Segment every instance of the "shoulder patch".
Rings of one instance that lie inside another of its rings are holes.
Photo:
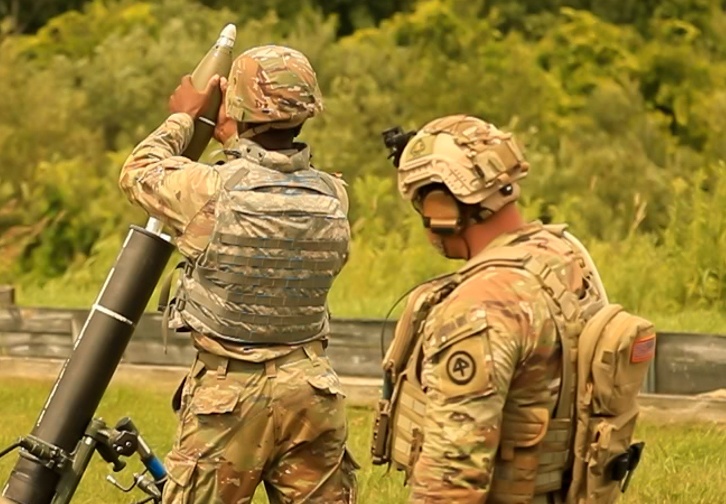
[[[464,350],[457,350],[448,357],[446,363],[446,367],[448,378],[454,383],[458,385],[465,385],[471,382],[477,373],[477,366],[475,361],[471,354]]]
[[[458,341],[445,349],[431,362],[440,393],[449,399],[467,396],[485,396],[494,393],[496,389],[493,380],[493,362],[486,334],[474,334]]]
[[[431,383],[447,398],[488,395],[494,391],[493,380],[493,363],[486,333],[488,325],[486,311],[481,303],[472,303],[468,300],[452,300],[451,303],[441,305],[430,313],[429,323],[425,329],[426,335],[424,354],[434,378]]]

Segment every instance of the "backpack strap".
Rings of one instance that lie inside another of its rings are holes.
[[[574,236],[568,232],[563,230],[562,237],[569,243],[582,259],[591,275],[590,279],[593,283],[599,294],[600,298],[604,303],[604,305],[609,304],[607,293],[597,268],[589,252],[581,242]]]

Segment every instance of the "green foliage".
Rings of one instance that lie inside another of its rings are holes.
[[[144,222],[144,213],[128,204],[116,186],[119,168],[132,147],[164,119],[166,100],[182,75],[190,71],[226,22],[238,23],[237,53],[253,45],[272,42],[288,44],[304,51],[315,65],[325,98],[325,114],[306,125],[301,139],[311,143],[318,168],[343,172],[350,185],[353,238],[351,259],[335,286],[330,300],[334,314],[381,316],[399,296],[419,281],[458,266],[439,257],[426,241],[417,215],[396,195],[395,174],[380,140],[380,131],[395,124],[412,129],[438,116],[455,113],[478,115],[516,133],[532,166],[522,202],[528,217],[565,222],[592,250],[614,301],[678,324],[694,320],[675,316],[681,312],[710,313],[724,308],[724,236],[726,97],[722,84],[726,79],[726,17],[717,0],[643,0],[595,2],[581,0],[519,1],[424,0],[392,2],[258,2],[93,0],[79,10],[56,16],[31,35],[0,35],[0,246],[0,280],[20,285],[21,300],[62,295],[66,303],[88,304],[103,281],[129,224]]]

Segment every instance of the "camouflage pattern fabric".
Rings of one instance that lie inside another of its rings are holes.
[[[119,182],[121,188],[130,200],[164,223],[174,236],[176,246],[183,255],[192,261],[196,261],[206,248],[215,224],[215,204],[222,182],[218,167],[192,161],[180,155],[185,149],[192,137],[194,125],[192,118],[186,114],[173,114],[158,128],[136,146],[122,167]],[[283,345],[264,347],[248,347],[222,342],[193,331],[192,337],[197,346],[210,352],[246,360],[259,362],[289,353],[298,347]],[[344,182],[337,181],[337,189],[346,212],[348,202]],[[320,338],[325,338],[327,326],[321,331]],[[238,145],[231,142],[224,147],[233,148]]]
[[[307,58],[300,52],[284,46],[268,45],[253,48],[241,54],[233,63],[229,77],[229,85],[225,102],[228,115],[240,122],[255,123],[284,122],[288,126],[296,125],[317,114],[323,109],[322,98],[315,73]]]
[[[222,340],[262,344],[278,343],[293,344],[316,338],[328,331],[327,295],[347,256],[350,239],[350,229],[341,199],[337,194],[341,186],[335,177],[311,168],[309,148],[303,147],[289,154],[265,150],[250,140],[241,139],[233,154],[239,158],[218,167],[224,186],[216,198],[217,218],[209,244],[190,274],[184,275],[180,297],[185,302],[179,305],[182,318],[194,329]]]
[[[177,441],[167,461],[171,476],[164,502],[246,503],[260,480],[269,487],[271,502],[298,502],[308,494],[310,502],[354,502],[355,496],[354,462],[344,447],[347,436],[344,414],[344,399],[334,372],[326,357],[316,362],[306,359],[279,366],[277,376],[270,376],[276,362],[301,352],[302,345],[248,346],[220,341],[209,335],[191,331],[195,347],[204,352],[227,358],[238,366],[246,363],[255,367],[239,371],[233,369],[222,379],[215,376],[216,370],[206,370],[195,362],[184,391]],[[121,170],[119,185],[130,200],[164,223],[171,232],[181,253],[193,262],[206,250],[214,227],[216,200],[222,183],[218,167],[192,161],[181,156],[192,137],[194,125],[192,118],[186,114],[173,114],[133,150]],[[344,184],[336,185],[339,194],[345,194]],[[319,337],[326,338],[326,326]]]
[[[302,359],[280,365],[243,363],[224,372],[199,360],[194,363],[183,393],[177,440],[164,462],[170,477],[164,489],[163,502],[167,504],[249,504],[260,481],[264,482],[270,503],[347,504],[355,502],[356,482],[354,471],[358,466],[344,447],[347,434],[343,395],[338,379],[326,357],[306,358],[303,353]]]
[[[179,113],[172,115],[158,128],[136,146],[122,167],[119,184],[130,201],[142,207],[149,215],[162,221],[174,234],[176,246],[184,256],[194,259],[205,249],[214,226],[214,197],[219,190],[221,181],[216,167],[192,161],[180,155],[192,139],[194,128],[193,119],[188,114]]]
[[[476,117],[464,115],[452,115],[433,120],[422,127],[408,143],[402,152],[397,174],[399,192],[404,199],[412,202],[420,213],[421,188],[434,183],[442,183],[458,201],[471,205],[479,205],[486,209],[486,214],[497,211],[505,205],[518,199],[520,191],[518,181],[527,176],[529,165],[516,143],[512,134],[503,132],[495,126]],[[504,194],[499,190],[511,185],[512,191]]]
[[[151,216],[163,222],[173,235],[175,244],[181,253],[191,261],[195,261],[207,247],[215,222],[215,200],[221,186],[221,179],[217,167],[193,161],[179,155],[185,150],[193,135],[194,123],[189,114],[172,114],[162,125],[136,146],[122,167],[119,185],[131,202],[138,204]],[[296,347],[280,346],[252,348],[229,344],[222,344],[200,333],[192,332],[192,337],[197,347],[216,353],[223,350],[227,356],[234,355],[240,360],[262,361],[290,353]],[[175,328],[183,323],[177,319],[171,322]]]
[[[413,469],[411,502],[431,504],[459,502],[486,503],[498,476],[514,469],[505,466],[497,456],[507,424],[520,408],[544,408],[551,413],[555,407],[560,380],[561,350],[554,322],[549,312],[546,296],[537,280],[525,271],[511,268],[493,267],[472,274],[430,312],[424,325],[424,355],[422,382],[427,398],[422,450]],[[542,229],[541,223],[531,223],[516,233],[503,235],[494,240],[482,253],[504,246],[523,247],[543,261],[576,293],[582,288],[582,272],[576,262],[571,261],[572,250],[567,243]],[[533,479],[537,471],[530,471],[529,476]],[[462,326],[473,329],[461,331]]]

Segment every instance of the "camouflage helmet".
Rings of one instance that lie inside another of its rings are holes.
[[[323,109],[322,98],[315,73],[307,58],[299,51],[287,47],[275,45],[267,45],[249,49],[236,58],[230,71],[225,103],[228,116],[240,122],[268,124],[268,128],[289,128],[301,124],[307,119],[314,116]]]
[[[475,117],[464,115],[451,115],[434,120],[426,124],[410,140],[402,152],[398,169],[398,188],[403,197],[419,207],[422,188],[432,184],[444,184],[454,197],[461,203],[480,206],[488,213],[496,212],[506,204],[519,198],[519,186],[515,183],[527,175],[529,167],[511,134],[502,132],[493,125]]]

